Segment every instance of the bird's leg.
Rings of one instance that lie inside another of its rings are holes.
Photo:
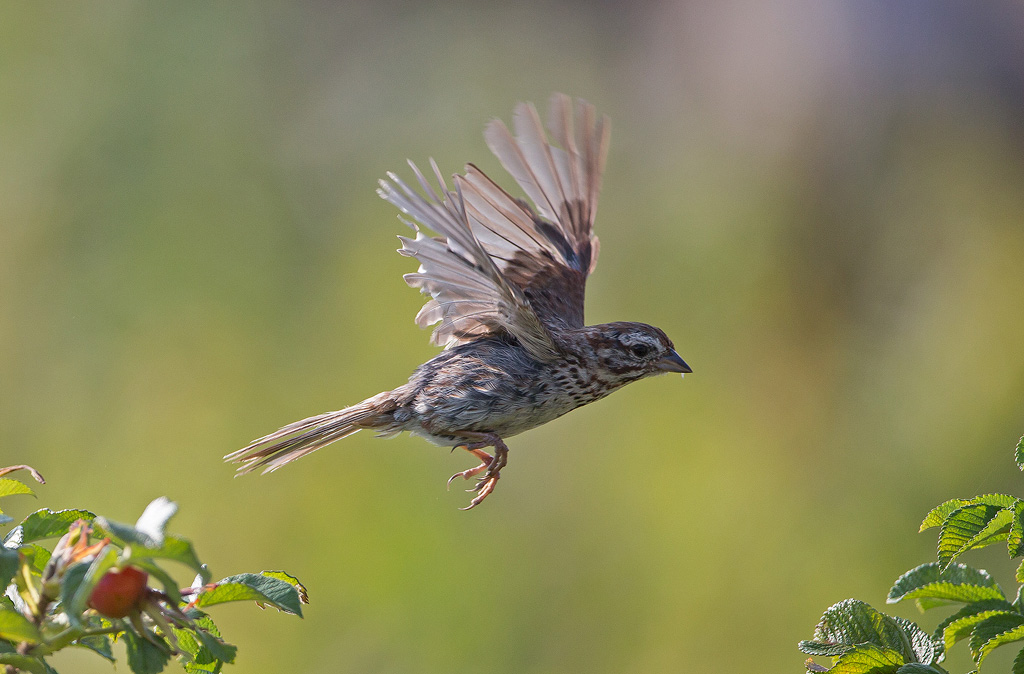
[[[469,490],[478,493],[464,510],[472,509],[480,503],[493,491],[500,476],[501,469],[507,465],[508,449],[500,437],[492,433],[462,432],[463,437],[479,438],[479,442],[463,445],[466,450],[481,459],[481,464],[473,468],[455,474],[449,479],[449,483],[458,477],[468,479],[484,472],[474,487]],[[486,447],[494,447],[495,452],[493,457],[482,450]]]
[[[458,478],[468,479],[478,474],[488,468],[494,458],[480,448],[471,448],[470,445],[462,445],[462,447],[481,460],[481,464],[473,468],[458,472],[451,476],[448,480],[448,487],[452,481]]]

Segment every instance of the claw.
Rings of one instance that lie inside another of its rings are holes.
[[[501,438],[493,434],[475,433],[468,433],[463,434],[474,439],[478,437],[480,441],[461,446],[481,460],[481,465],[456,473],[449,478],[447,485],[450,489],[451,482],[458,478],[468,479],[482,473],[475,486],[465,491],[477,493],[468,506],[459,510],[469,510],[477,506],[494,490],[500,475],[500,471],[506,466],[508,450]],[[495,448],[495,453],[493,457],[482,449],[489,446]]]

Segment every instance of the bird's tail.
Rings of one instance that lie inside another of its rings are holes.
[[[240,464],[236,474],[241,475],[260,469],[265,474],[311,453],[329,444],[353,434],[365,428],[372,428],[385,431],[385,414],[396,408],[391,392],[386,392],[368,399],[356,405],[337,411],[330,412],[297,421],[252,442],[248,446],[224,456],[225,460]]]

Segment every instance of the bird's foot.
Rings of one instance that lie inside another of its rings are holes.
[[[480,458],[481,464],[475,467],[455,474],[448,480],[448,485],[457,478],[469,479],[483,472],[476,485],[468,491],[477,493],[469,505],[461,510],[468,510],[477,506],[493,492],[500,476],[500,472],[507,464],[508,448],[500,438],[492,434],[479,434],[482,441],[464,446],[466,450]],[[483,447],[495,447],[495,453],[493,457],[483,451]]]

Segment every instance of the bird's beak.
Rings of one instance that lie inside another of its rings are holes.
[[[665,372],[691,373],[692,369],[687,364],[674,350],[654,363],[658,370]]]

